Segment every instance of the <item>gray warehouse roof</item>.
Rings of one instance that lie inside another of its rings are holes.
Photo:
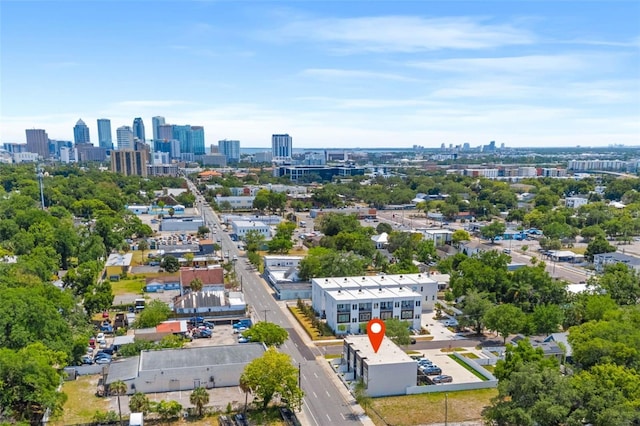
[[[125,381],[130,380],[138,376],[138,369],[139,359],[138,355],[133,357],[115,361],[109,365],[109,370],[106,382],[107,385],[119,380]]]
[[[186,367],[218,365],[247,363],[263,355],[265,348],[262,343],[246,343],[248,344],[191,348],[175,349],[170,349],[158,351],[142,351],[140,355],[140,371],[161,370],[177,369]]]

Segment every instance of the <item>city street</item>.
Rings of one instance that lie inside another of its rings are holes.
[[[246,258],[240,257],[237,243],[233,242],[227,233],[218,230],[218,235],[221,241],[223,254],[229,252],[230,259],[234,255],[239,256],[235,268],[239,280],[242,286],[247,304],[252,307],[252,316],[256,321],[265,320],[280,325],[289,332],[290,338],[280,349],[291,356],[294,362],[300,369],[301,386],[305,393],[303,412],[310,424],[318,426],[328,424],[345,425],[361,423],[351,408],[351,401],[346,400],[335,384],[327,375],[326,371],[316,360],[316,356],[321,356],[321,351],[314,347],[308,347],[299,335],[280,305],[276,301],[267,285],[253,268],[246,268]],[[205,207],[201,210],[207,224],[211,228],[213,223],[220,229],[219,220],[211,208]],[[194,186],[191,190],[198,195]]]

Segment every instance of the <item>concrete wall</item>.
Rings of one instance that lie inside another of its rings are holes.
[[[237,386],[241,375],[244,369],[246,364],[231,364],[206,367],[189,367],[179,368],[163,371],[158,370],[146,371],[141,372],[139,377],[130,381],[135,384],[134,392],[152,393],[156,392],[185,391],[193,390],[198,380],[201,386],[208,388]],[[131,384],[129,387],[131,392]]]
[[[367,386],[367,394],[372,397],[399,395],[403,395],[407,394],[407,389],[416,386],[417,376],[416,362],[391,363],[380,365],[374,365],[368,366],[368,378],[365,379]]]

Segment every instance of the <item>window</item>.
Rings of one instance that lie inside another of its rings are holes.
[[[400,307],[400,302],[395,302],[395,307],[398,308]]]
[[[432,295],[432,301],[436,300],[435,299],[435,295]]]
[[[415,306],[419,307],[421,303],[420,301],[416,301]]]
[[[402,311],[401,312],[401,319],[412,319],[414,315],[412,310],[404,310]]]
[[[360,303],[359,305],[359,309],[362,310],[371,310],[372,303],[371,305],[370,301],[369,303]]]
[[[374,309],[378,309],[379,305],[378,303],[374,303],[373,306]]]
[[[355,319],[354,317],[351,321],[352,323],[356,323],[357,321],[356,317]]]
[[[350,320],[350,316],[347,312],[347,314],[338,314],[337,318],[337,322],[340,323],[348,323]]]
[[[352,310],[356,310],[358,309],[358,305],[357,304],[353,304],[352,306]]]
[[[406,301],[406,300],[401,302],[401,306],[403,309],[406,308],[413,308],[414,306],[414,302],[412,300]]]
[[[367,312],[363,313],[360,313],[359,318],[360,322],[363,322],[371,320],[371,313]]]
[[[392,316],[393,316],[391,311],[385,311],[380,313],[380,319],[385,320],[392,318]]]

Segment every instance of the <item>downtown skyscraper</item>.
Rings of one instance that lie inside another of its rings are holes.
[[[112,133],[111,126],[111,120],[104,118],[97,120],[98,134],[99,147],[107,149],[113,149]]]
[[[287,134],[273,134],[272,137],[272,156],[274,161],[282,160],[291,159],[292,155],[292,137]]]
[[[74,135],[74,143],[77,144],[86,143],[90,143],[90,136],[89,129],[83,120],[79,119],[73,129]]]
[[[240,158],[240,140],[225,140],[227,139],[218,141],[218,153],[225,155],[226,159],[228,163],[239,162]]]
[[[26,129],[26,147],[28,152],[35,153],[39,154],[42,158],[49,158],[49,139],[47,134],[45,130],[41,129]]]
[[[144,124],[142,118],[138,117],[134,119],[132,128],[133,134],[134,139],[138,138],[137,139],[143,142],[145,142],[145,129]]]
[[[117,150],[134,150],[134,136],[131,127],[127,126],[122,126],[117,129]]]
[[[165,125],[165,118],[161,116],[154,116],[156,117],[152,117],[152,125],[153,139],[154,141],[160,139],[160,126]]]

